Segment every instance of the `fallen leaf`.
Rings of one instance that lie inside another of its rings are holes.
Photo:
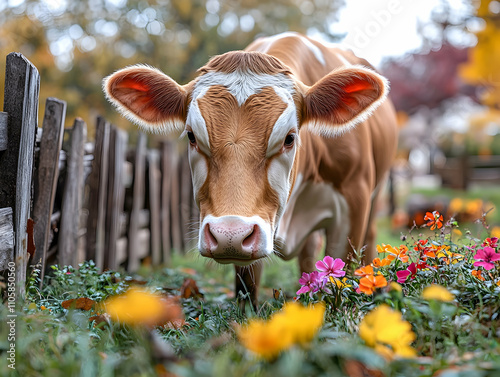
[[[195,269],[189,268],[180,268],[179,271],[187,274],[190,275],[194,276],[197,275],[197,271]]]
[[[181,291],[180,296],[185,299],[193,297],[198,298],[203,298],[203,294],[200,292],[195,280],[194,280],[190,278],[186,278],[183,283],[181,287]]]
[[[379,370],[373,369],[368,368],[367,366],[360,362],[356,360],[346,360],[344,364],[344,369],[347,376],[352,377],[383,377],[385,376],[383,372]]]
[[[91,310],[94,306],[96,303],[95,301],[88,298],[82,297],[75,299],[66,300],[61,303],[62,307],[66,309],[81,309],[87,311]]]
[[[110,319],[109,315],[106,313],[102,314],[99,314],[94,316],[90,316],[89,321],[94,321],[94,327],[96,327],[100,326],[101,323],[105,323],[105,324],[109,323],[109,319]]]

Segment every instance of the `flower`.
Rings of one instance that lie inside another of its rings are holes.
[[[410,345],[415,339],[415,335],[411,328],[411,326],[408,322],[403,320],[400,312],[393,310],[388,306],[383,304],[366,315],[362,321],[359,328],[359,335],[365,342],[369,346],[373,348],[386,357],[390,358],[394,355],[402,357],[411,357],[415,356],[415,351]]]
[[[422,293],[422,298],[429,301],[429,300],[433,300],[446,302],[450,302],[454,300],[454,295],[450,293],[447,289],[442,286],[435,284],[425,288]]]
[[[492,247],[485,247],[482,249],[478,249],[477,253],[474,255],[474,259],[478,261],[472,264],[477,267],[482,266],[486,270],[492,270],[495,266],[494,262],[499,261],[500,259],[500,253],[496,253]]]
[[[372,266],[364,266],[366,267],[362,267],[356,270],[354,273],[356,276],[360,276],[362,277],[372,275],[374,274],[374,271]]]
[[[113,320],[132,325],[154,326],[169,323],[179,328],[184,322],[181,306],[173,299],[164,297],[157,294],[152,293],[147,290],[133,287],[129,289],[124,293],[120,295],[109,297],[104,303],[104,308],[106,312]]]
[[[351,287],[353,285],[351,285],[347,283],[347,279],[346,277],[342,278],[342,280],[337,278],[331,277],[329,278],[331,283],[334,284],[340,289]]]
[[[339,258],[335,259],[329,256],[325,256],[322,261],[317,261],[315,267],[319,270],[322,277],[326,276],[341,277],[345,276],[346,272],[342,270],[346,264]]]
[[[443,217],[438,211],[433,211],[432,213],[427,211],[424,220],[427,221],[426,227],[427,226],[431,226],[430,230],[434,230],[437,226],[438,229],[442,228],[443,224],[442,225]]]
[[[405,263],[408,262],[409,258],[406,254],[408,250],[407,246],[402,245],[398,248],[392,247],[394,246],[383,244],[379,245],[377,245],[377,249],[378,253],[387,253],[389,254],[386,258],[392,261],[393,260],[397,258],[398,259]]]
[[[486,238],[482,244],[483,248],[484,247],[488,246],[492,248],[496,248],[498,245],[498,240],[500,240],[496,237],[489,237],[491,238]]]
[[[369,275],[362,278],[359,283],[359,291],[369,295],[373,294],[374,290],[377,288],[381,288],[387,286],[387,281],[383,275]]]
[[[411,263],[406,270],[398,271],[397,272],[397,282],[400,283],[405,283],[408,277],[412,279],[416,278],[415,277],[417,272],[417,268],[415,263]]]
[[[376,268],[378,268],[386,266],[391,264],[392,260],[388,258],[381,259],[377,257],[378,258],[373,259],[372,263],[371,265]]]
[[[259,319],[250,320],[247,325],[240,328],[237,331],[238,338],[242,345],[259,356],[269,360],[276,358],[282,352],[297,343],[303,345],[305,345],[313,339],[323,324],[325,308],[324,304],[318,304],[307,307],[295,302],[285,303],[282,311],[276,313],[267,321]]]
[[[485,279],[482,275],[482,271],[480,270],[472,270],[471,272],[472,276],[473,276],[478,279],[482,281],[485,281]]]
[[[298,295],[309,292],[310,297],[312,298],[312,295],[321,289],[325,284],[325,282],[318,271],[314,271],[310,273],[304,272],[298,282],[303,286],[295,293]]]

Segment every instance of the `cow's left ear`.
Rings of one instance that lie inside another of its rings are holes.
[[[339,69],[331,72],[307,90],[304,96],[304,106],[303,123],[311,131],[327,136],[332,136],[343,133],[369,117],[373,112],[386,98],[388,91],[388,82],[384,77],[367,68],[354,66]]]

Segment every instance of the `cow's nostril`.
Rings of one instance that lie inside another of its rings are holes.
[[[243,248],[247,249],[251,249],[251,251],[255,251],[253,250],[252,250],[259,240],[259,227],[256,225],[254,225],[250,234],[247,235],[244,239],[242,243]]]
[[[210,228],[210,224],[206,224],[204,231],[205,235],[205,241],[207,245],[209,250],[213,250],[212,251],[216,249],[218,245],[218,242],[216,238],[213,234]]]

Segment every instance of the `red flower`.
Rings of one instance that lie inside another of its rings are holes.
[[[436,227],[439,229],[443,226],[442,222],[443,220],[443,216],[437,211],[433,211],[432,213],[427,211],[424,220],[428,222],[427,223],[426,225],[432,227],[429,229],[433,230],[437,228]]]

